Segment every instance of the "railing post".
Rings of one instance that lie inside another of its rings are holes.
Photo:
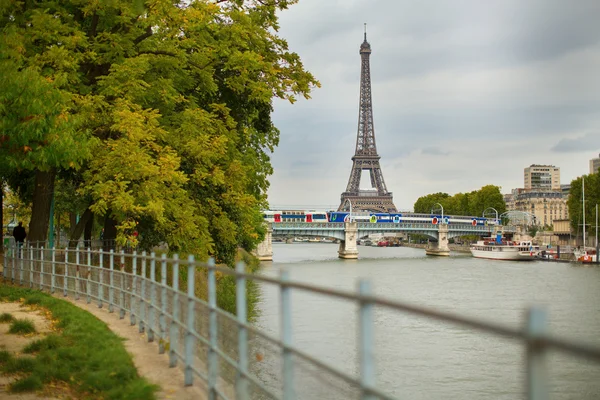
[[[79,246],[77,246],[75,252],[76,250],[76,263],[75,261],[76,266],[75,285],[75,290],[76,296],[75,294],[75,299],[78,300],[80,299],[80,251]]]
[[[150,262],[150,306],[148,310],[148,324],[147,334],[148,342],[154,342],[154,337],[156,308],[156,286],[155,282],[156,276],[156,257],[154,252],[152,252]]]
[[[52,252],[51,257],[52,255],[51,274],[51,287],[50,291],[53,295],[55,292],[55,287],[56,261],[56,248],[52,246]]]
[[[167,303],[167,266],[166,255],[164,252],[161,257],[161,305],[159,317],[159,354],[163,354],[165,351],[166,327],[166,316],[165,316],[167,308],[166,301]]]
[[[64,275],[63,278],[63,295],[65,298],[68,294],[68,254],[69,250],[67,246],[65,249]]]
[[[179,329],[177,322],[179,322],[180,315],[179,306],[179,269],[178,254],[174,254],[173,259],[174,259],[172,267],[173,268],[172,283],[173,292],[172,303],[172,319],[170,327],[169,367],[175,367],[177,364],[177,357],[176,350],[178,346]]]
[[[109,305],[108,310],[109,308],[109,313],[113,313],[114,311],[114,249],[110,249],[109,260]]]
[[[34,264],[34,250],[33,246],[29,246],[29,287],[33,289],[34,284],[33,280]]]
[[[185,359],[184,382],[185,386],[191,386],[193,383],[194,371],[193,373],[195,338],[194,336],[195,328],[195,262],[193,254],[188,256],[187,293],[187,330],[185,338]]]
[[[141,272],[140,270],[141,281],[140,304],[139,313],[140,317],[139,326],[139,333],[144,333],[145,329],[146,307],[146,284],[147,280],[146,275],[146,262],[147,254],[145,250],[142,253]]]
[[[40,275],[39,279],[40,279],[39,285],[39,289],[42,290],[43,290],[43,286],[44,268],[44,249],[43,245],[40,249]]]
[[[124,319],[125,313],[125,292],[126,288],[125,265],[125,261],[124,250],[121,250],[120,265],[120,291],[119,302],[120,306],[119,319]]]
[[[139,304],[139,301],[136,301],[137,293],[137,252],[135,249],[132,254],[132,282],[130,302],[130,325],[132,326],[136,324],[136,314],[135,309],[136,303]]]
[[[245,267],[243,262],[236,263],[236,309],[238,325],[238,365],[236,377],[236,399],[243,400],[248,399],[248,384],[247,380],[248,372],[248,351],[247,347],[248,335],[246,325],[247,321],[246,310],[246,279],[243,275],[245,272]]]
[[[529,400],[544,400],[548,399],[548,376],[546,362],[546,351],[543,345],[538,341],[548,332],[547,315],[546,310],[534,307],[527,310],[525,333],[527,337],[526,363],[527,367],[526,378],[526,398]]]
[[[24,244],[21,244],[19,252],[20,256],[19,269],[19,283],[22,287],[24,280],[24,254],[25,249],[24,248]]]
[[[104,254],[104,250],[103,248],[99,250],[99,262],[98,271],[99,275],[98,280],[99,281],[98,286],[98,308],[102,308],[103,306],[104,294],[105,287],[104,286],[104,277],[105,271],[103,259]]]
[[[91,292],[92,272],[91,274],[92,268],[92,251],[90,247],[88,247],[87,252],[87,274],[86,291],[87,297],[86,301],[88,305],[89,304],[91,303]]]
[[[361,299],[359,307],[359,352],[361,399],[366,400],[374,400],[375,398],[368,389],[375,388],[375,376],[374,353],[374,334],[373,330],[374,322],[374,308],[372,303]],[[371,296],[372,294],[370,281],[365,280],[359,280],[358,289],[360,296]]]
[[[15,241],[15,243],[13,245],[12,264],[12,269],[11,273],[12,283],[16,282],[15,281],[16,271],[16,261],[18,257],[18,246]]]
[[[209,314],[209,337],[210,345],[208,351],[208,390],[209,400],[217,400],[218,396],[216,391],[219,365],[218,367],[218,356],[216,351],[218,344],[217,337],[218,333],[217,316],[217,302],[216,283],[215,262],[214,258],[210,258],[208,262],[208,292]]]
[[[293,355],[290,350],[292,343],[292,320],[291,297],[291,288],[287,284],[289,281],[289,271],[285,270],[281,270],[280,278],[281,282],[280,286],[281,306],[281,336],[283,347],[283,369],[282,373],[283,379],[283,400],[291,400],[296,398],[294,386],[294,372]]]

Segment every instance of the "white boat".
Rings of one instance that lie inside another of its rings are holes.
[[[597,253],[595,248],[589,247],[586,246],[586,235],[585,194],[585,177],[582,177],[582,188],[583,228],[583,247],[578,248],[574,250],[575,260],[579,262],[586,263],[595,263],[597,260]],[[598,209],[596,205],[596,245],[598,245]]]
[[[595,263],[597,260],[596,248],[586,247],[583,248],[575,249],[573,252],[574,255],[577,262],[578,261],[584,263]]]
[[[488,239],[481,240],[471,246],[470,249],[473,256],[477,258],[481,258],[499,260],[522,261],[532,261],[536,259],[540,252],[539,246],[534,246],[531,241],[513,241],[499,240],[491,238],[486,238]]]

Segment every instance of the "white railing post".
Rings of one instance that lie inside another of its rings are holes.
[[[374,317],[373,304],[367,301],[361,300],[359,306],[359,361],[361,396],[361,400],[374,400],[375,398],[369,390],[375,388],[375,376],[374,353],[374,334],[373,330],[374,324]],[[360,296],[372,296],[371,283],[366,280],[359,280],[358,289]]]
[[[125,259],[124,250],[121,250],[120,265],[120,278],[119,305],[120,309],[119,314],[119,319],[124,319],[125,315],[125,293],[126,287],[125,264]]]
[[[150,262],[150,305],[148,311],[148,317],[147,336],[148,342],[153,342],[154,340],[156,305],[156,257],[153,251],[150,256],[151,257]]]
[[[64,274],[63,279],[63,296],[67,298],[68,292],[68,258],[69,250],[67,246],[65,249]]]
[[[283,268],[280,275],[280,279],[281,315],[281,336],[283,348],[282,347],[283,369],[282,373],[283,379],[283,400],[291,400],[296,398],[294,386],[294,370],[293,355],[290,350],[292,343],[292,320],[291,297],[291,288],[287,284],[289,281],[289,272]]]
[[[110,313],[114,313],[114,249],[110,249],[109,260],[109,304],[108,308]]]
[[[40,249],[40,276],[39,289],[42,290],[43,290],[44,284],[43,286],[44,272],[44,249],[43,245]]]
[[[139,301],[136,300],[137,294],[137,252],[135,249],[132,254],[132,282],[130,302],[130,325],[132,326],[136,324],[136,313],[135,309],[136,305],[139,305]]]
[[[236,263],[236,309],[238,325],[238,363],[235,386],[236,392],[236,399],[243,400],[248,400],[248,382],[247,378],[248,374],[248,333],[245,324],[247,323],[246,292],[246,279],[243,275],[245,272],[245,266],[243,262]]]
[[[164,252],[161,257],[161,306],[159,316],[159,354],[163,354],[165,351],[166,327],[166,316],[165,316],[167,308],[167,266],[166,255]]]
[[[138,333],[145,333],[146,303],[146,287],[147,283],[146,272],[146,265],[147,255],[146,251],[143,251],[142,254],[141,268],[140,273],[141,278],[140,299],[139,316],[139,320]]]
[[[104,285],[104,277],[105,273],[104,262],[104,248],[99,250],[99,260],[98,275],[99,273],[98,280],[98,308],[102,308],[103,306],[105,286]]]
[[[217,353],[218,339],[217,310],[216,276],[215,269],[215,262],[214,258],[210,258],[208,262],[208,292],[209,314],[209,337],[210,345],[208,351],[208,390],[209,400],[217,400],[218,397],[216,392],[218,375],[218,357]]]
[[[80,250],[79,246],[77,246],[75,251],[76,256],[76,260],[75,262],[76,266],[75,283],[75,299],[78,300],[80,299]]]
[[[90,247],[88,247],[87,252],[87,273],[86,290],[87,298],[86,300],[87,304],[91,304],[91,293],[92,271],[92,251]]]
[[[34,248],[33,246],[29,246],[29,287],[33,289],[34,283],[34,274],[33,276],[34,268]]]
[[[178,346],[179,332],[178,324],[180,316],[179,297],[179,269],[178,254],[174,254],[173,259],[174,259],[172,267],[173,268],[172,281],[173,296],[172,299],[172,318],[169,335],[170,339],[169,354],[169,367],[175,367],[177,364],[177,355],[176,350]]]
[[[188,256],[187,293],[187,330],[185,338],[185,359],[184,382],[185,386],[190,386],[193,384],[194,370],[193,372],[195,339],[194,335],[195,329],[195,264],[194,255]]]
[[[52,256],[51,273],[51,286],[50,291],[53,295],[55,293],[55,289],[56,283],[55,279],[56,271],[56,248],[52,246],[52,251],[51,258]]]
[[[526,378],[526,399],[531,400],[544,400],[548,399],[548,373],[546,363],[546,351],[543,345],[538,341],[548,332],[547,314],[546,310],[534,307],[527,310],[525,332],[527,337],[526,362],[527,367]]]

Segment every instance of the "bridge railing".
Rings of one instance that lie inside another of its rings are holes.
[[[210,398],[234,399],[264,398],[291,400],[303,389],[296,380],[295,369],[302,364],[309,365],[321,374],[328,374],[347,384],[360,399],[394,399],[377,385],[377,372],[374,354],[375,307],[381,307],[516,340],[523,344],[526,363],[524,385],[527,399],[548,399],[549,381],[545,357],[549,350],[556,350],[600,363],[600,349],[548,335],[548,315],[543,308],[531,308],[526,311],[526,323],[520,330],[491,322],[375,296],[368,280],[358,280],[356,293],[292,281],[284,269],[278,278],[246,273],[244,263],[238,263],[235,269],[215,266],[214,261],[198,262],[191,255],[185,260],[150,254],[104,252],[100,250],[27,248],[13,249],[4,260],[3,280],[37,289],[107,307],[110,312],[118,312],[121,320],[128,314],[132,326],[137,324],[139,332],[145,332],[148,340],[159,342],[159,352],[168,354],[170,367],[183,366],[185,375],[182,385],[192,385],[196,379],[203,380]],[[293,343],[294,318],[291,294],[296,291],[309,292],[356,304],[358,309],[357,327],[358,373],[353,375],[333,366],[326,361],[312,356]],[[277,286],[279,293],[280,336],[275,336],[248,322],[246,312],[247,294],[246,287],[249,280]],[[217,308],[217,279],[231,276],[235,284],[237,316]],[[279,358],[267,366],[257,364],[250,354],[251,345],[258,339]],[[280,379],[265,379],[262,368],[278,368]]]

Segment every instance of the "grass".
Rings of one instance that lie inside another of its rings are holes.
[[[6,323],[11,322],[15,319],[14,318],[10,313],[4,313],[0,314],[0,323]]]
[[[36,331],[33,321],[26,319],[15,319],[11,324],[8,333],[13,334],[26,334],[35,333]]]
[[[10,391],[17,392],[43,390],[61,384],[80,398],[132,399],[154,399],[157,388],[139,376],[130,356],[126,351],[120,338],[110,331],[106,325],[87,312],[67,302],[33,290],[4,285],[0,285],[0,300],[21,301],[30,304],[36,304],[50,311],[59,331],[29,344],[24,350],[29,356],[16,357],[5,351],[0,351],[0,367],[5,373],[18,374],[20,378],[10,386]]]

